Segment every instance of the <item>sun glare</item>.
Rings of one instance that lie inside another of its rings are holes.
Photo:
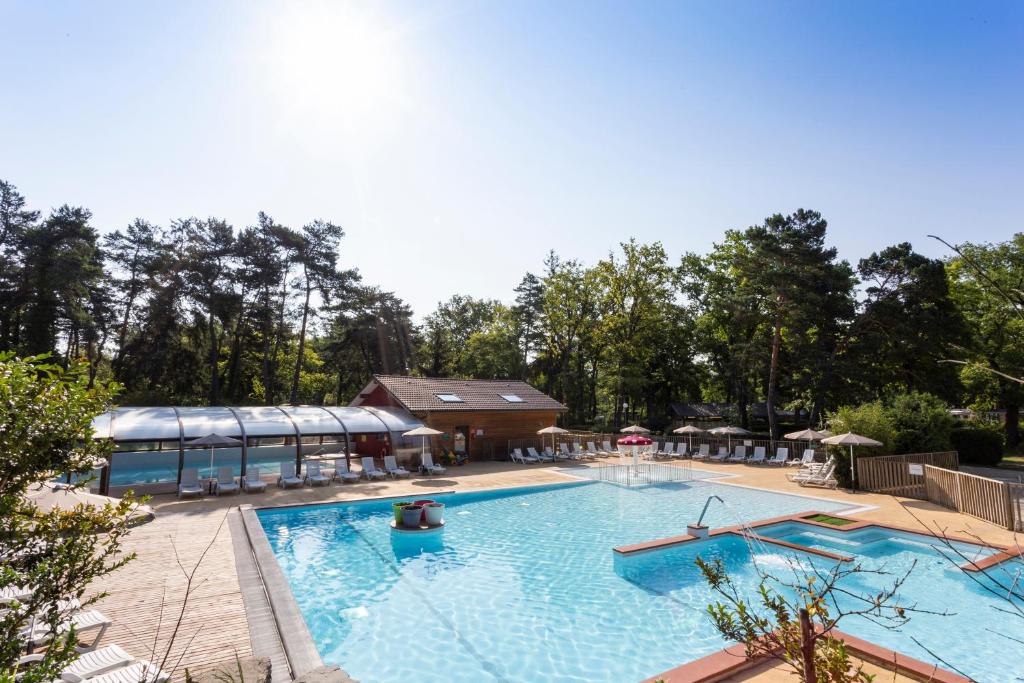
[[[406,77],[400,30],[370,5],[343,3],[289,3],[273,21],[271,29],[272,43],[266,51],[274,89],[282,96],[292,124],[297,117],[305,125],[327,124],[353,130],[369,127],[405,105]]]

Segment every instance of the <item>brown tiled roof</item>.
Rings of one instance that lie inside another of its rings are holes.
[[[475,380],[376,375],[374,379],[411,412],[432,411],[468,411],[491,410],[513,411],[532,410],[566,411],[567,407],[525,382],[516,380]],[[438,398],[437,394],[453,394],[462,399],[461,403],[445,402]],[[502,398],[502,394],[519,396],[523,402],[509,402]]]

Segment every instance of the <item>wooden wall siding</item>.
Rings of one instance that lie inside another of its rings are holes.
[[[927,495],[924,475],[910,475],[908,464],[930,465],[950,470],[958,470],[958,454],[954,452],[941,452],[887,456],[858,457],[856,461],[858,486],[863,490],[925,500]]]
[[[448,434],[448,438],[435,440],[435,444],[443,445],[451,449],[454,442],[454,431],[456,426],[468,426],[470,430],[468,449],[471,458],[490,458],[503,459],[507,457],[509,440],[515,440],[536,437],[539,429],[556,424],[558,414],[554,411],[518,411],[462,411],[427,413],[416,414],[425,424]],[[483,429],[483,437],[475,436],[478,429]]]

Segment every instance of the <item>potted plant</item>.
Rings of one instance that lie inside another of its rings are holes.
[[[416,528],[420,526],[423,510],[422,505],[410,504],[402,507],[402,525],[406,527]]]
[[[415,500],[413,504],[420,506],[424,509],[421,519],[420,524],[426,523],[426,506],[435,502],[431,499],[421,499],[419,500]]]
[[[402,508],[406,506],[412,504],[408,501],[399,501],[392,504],[393,513],[396,524],[400,525],[403,523],[402,514]]]
[[[429,526],[435,526],[440,525],[443,521],[443,517],[445,505],[443,503],[431,502],[424,506],[425,523]]]

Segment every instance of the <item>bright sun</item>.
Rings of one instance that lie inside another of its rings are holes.
[[[364,129],[406,105],[404,65],[400,31],[370,5],[350,3],[288,3],[274,19],[270,28],[271,44],[265,46],[275,95],[281,97],[292,122],[297,118],[305,125],[330,124],[352,130]]]

